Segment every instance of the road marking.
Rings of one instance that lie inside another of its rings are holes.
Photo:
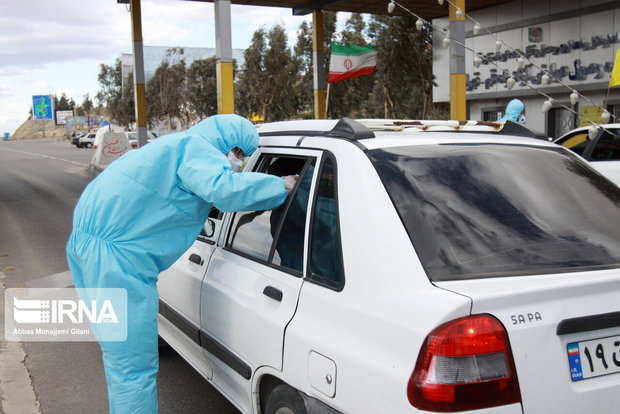
[[[1,410],[6,414],[41,414],[39,403],[36,398],[29,373],[24,363],[26,355],[20,342],[8,341],[5,340],[4,324],[5,300],[5,277],[4,273],[0,272],[0,322],[0,365],[0,402]]]
[[[73,164],[79,166],[85,167],[89,167],[89,164],[80,163],[75,161],[65,159],[52,156],[47,156],[49,155],[35,153],[9,148],[4,147],[0,147],[2,149],[19,153],[51,159],[62,161]]]

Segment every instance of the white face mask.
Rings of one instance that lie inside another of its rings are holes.
[[[231,165],[233,172],[240,172],[242,168],[242,166],[243,160],[238,159],[234,154],[232,151],[227,154],[227,157]]]

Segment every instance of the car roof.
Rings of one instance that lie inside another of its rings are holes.
[[[348,140],[365,149],[373,149],[398,146],[456,143],[490,143],[551,146],[550,142],[533,138],[537,135],[520,124],[512,122],[450,121],[367,119],[353,120],[349,118],[343,118],[339,120],[309,120],[287,121],[263,124],[256,127],[261,137],[261,146],[303,146],[303,141],[309,137],[317,137]],[[318,141],[313,139],[313,146]]]
[[[557,141],[565,137],[570,134],[572,134],[576,132],[584,132],[588,131],[591,126],[582,126],[584,127],[579,127],[571,130],[562,135],[553,141]],[[620,123],[612,123],[610,124],[599,124],[596,126],[597,128],[610,129],[620,129]]]

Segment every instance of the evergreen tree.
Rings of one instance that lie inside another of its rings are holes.
[[[187,99],[191,108],[195,114],[202,118],[217,114],[217,92],[216,69],[216,56],[206,59],[199,59],[192,62],[187,71]]]
[[[129,75],[127,84],[123,86],[121,63],[120,59],[116,59],[114,66],[100,64],[100,71],[98,75],[98,81],[101,87],[100,91],[96,95],[97,100],[103,105],[107,114],[122,125],[128,125],[132,122],[135,122],[135,110],[134,99],[133,76]]]
[[[55,94],[54,97],[54,111],[61,110],[69,110],[74,109],[75,105],[75,104],[72,99],[69,99],[65,93],[62,93],[60,99]]]
[[[294,85],[298,76],[297,64],[288,48],[286,35],[281,25],[275,25],[267,35],[262,27],[254,33],[250,47],[244,53],[245,61],[243,71],[236,88],[237,94],[236,100],[238,111],[249,117],[253,114],[258,114],[266,121],[276,121],[291,118],[296,112],[296,100]]]
[[[172,48],[168,50],[164,58],[159,66],[156,70],[154,75],[147,84],[146,93],[148,102],[147,109],[147,118],[152,121],[156,119],[166,119],[168,129],[171,129],[171,121],[172,117],[179,117],[183,115],[187,118],[186,79],[186,65],[182,56],[184,53],[183,49]]]
[[[237,111],[247,117],[251,117],[254,114],[263,114],[263,109],[262,98],[265,94],[264,87],[268,76],[265,71],[264,62],[264,58],[266,47],[265,30],[262,28],[254,32],[250,46],[244,52],[244,63],[243,68],[235,89],[235,100]]]
[[[312,24],[305,21],[300,25],[298,32],[297,42],[294,49],[295,53],[295,59],[298,63],[300,72],[300,77],[295,85],[295,89],[297,100],[297,110],[306,113],[310,112],[311,118],[314,105],[314,84],[313,61]],[[324,58],[323,65],[326,77],[329,69],[329,62],[331,54],[331,44],[336,36],[337,12],[323,11]]]
[[[372,16],[369,29],[370,36],[377,47],[377,74],[378,82],[373,89],[372,98],[374,111],[369,115],[377,117],[426,119],[430,117],[435,118],[444,118],[448,116],[445,105],[432,106],[432,89],[433,85],[432,64],[432,46],[431,31],[427,26],[420,30],[415,29],[415,18],[410,16]]]

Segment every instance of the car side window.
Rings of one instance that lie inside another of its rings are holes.
[[[299,183],[290,203],[284,204],[273,211],[271,219],[272,227],[280,220],[279,216],[285,215],[280,229],[272,256],[271,263],[284,267],[299,273],[303,272],[304,239],[305,227],[310,189],[314,170],[314,163],[309,163],[302,177],[299,178]]]
[[[337,203],[336,168],[335,162],[331,157],[327,157],[322,165],[312,219],[310,262],[311,273],[310,278],[319,283],[337,289],[341,289],[344,283],[344,275],[338,210]]]
[[[616,134],[618,130],[604,130],[596,145],[591,156],[591,161],[612,161],[620,159],[620,136]]]
[[[270,211],[238,212],[234,216],[227,247],[244,255],[284,268],[289,271],[300,275],[303,269],[304,233],[310,187],[312,180],[314,158],[300,157],[290,157],[278,155],[265,155],[259,161],[255,171],[262,172],[279,176],[298,175],[298,182],[293,192],[282,205],[275,209]]]
[[[578,132],[566,137],[560,142],[557,143],[562,146],[571,150],[579,155],[583,155],[584,151],[588,145],[588,130]]]

